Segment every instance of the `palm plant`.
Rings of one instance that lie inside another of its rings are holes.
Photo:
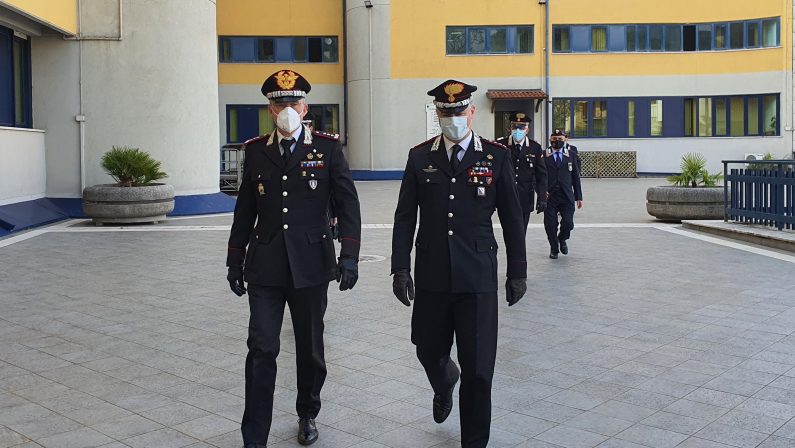
[[[114,146],[111,151],[104,154],[101,161],[101,165],[106,172],[116,180],[118,186],[124,187],[141,186],[149,185],[155,181],[165,178],[167,174],[161,171],[161,162],[156,160],[148,153],[137,148],[125,147],[127,146],[119,147]]]
[[[714,187],[723,178],[721,173],[710,174],[706,168],[706,159],[701,153],[687,153],[682,157],[681,166],[681,174],[669,176],[667,179],[676,186],[691,187],[697,187],[701,186],[708,187]]]

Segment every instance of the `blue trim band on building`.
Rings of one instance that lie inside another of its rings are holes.
[[[82,210],[82,200],[78,198],[44,198],[0,206],[0,237],[23,230],[52,223],[71,218],[87,218]],[[174,211],[168,216],[183,216],[225,213],[232,212],[236,202],[235,198],[219,192],[210,194],[183,196],[176,196]]]
[[[401,170],[387,170],[383,171],[373,170],[352,170],[351,172],[354,180],[361,181],[393,180],[402,180],[404,172]]]

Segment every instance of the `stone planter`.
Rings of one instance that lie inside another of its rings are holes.
[[[697,220],[712,220],[724,218],[724,194],[723,187],[686,187],[661,186],[648,188],[646,196],[647,200],[647,212],[658,219],[666,221]]]
[[[165,220],[167,214],[173,211],[175,194],[173,186],[165,184],[152,184],[152,185],[133,187],[121,187],[114,185],[98,185],[85,188],[83,192],[83,212],[98,225],[105,223],[138,223],[157,222]]]

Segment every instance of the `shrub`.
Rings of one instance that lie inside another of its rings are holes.
[[[714,174],[710,174],[706,168],[706,159],[701,153],[687,153],[682,157],[681,166],[681,174],[668,177],[668,181],[672,183],[676,186],[693,187],[697,187],[701,186],[708,187],[712,187],[716,186],[718,181],[722,180],[722,174],[718,173]]]
[[[104,170],[117,181],[117,185],[122,187],[141,186],[147,185],[164,178],[168,175],[161,171],[161,162],[156,160],[148,153],[137,148],[126,147],[118,147],[114,146],[111,150],[104,154],[102,158],[101,165]]]

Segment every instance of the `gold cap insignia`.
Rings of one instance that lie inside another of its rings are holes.
[[[279,87],[284,90],[292,90],[294,87],[298,78],[297,74],[290,70],[283,70],[274,75],[274,76]]]
[[[489,154],[487,155],[487,159],[491,160],[493,159],[493,155]]]
[[[517,113],[516,117],[519,119],[523,119],[527,116],[523,113]]]
[[[464,90],[464,85],[460,83],[452,83],[444,86],[444,91],[448,96],[448,102],[455,102],[455,95],[462,93]]]

